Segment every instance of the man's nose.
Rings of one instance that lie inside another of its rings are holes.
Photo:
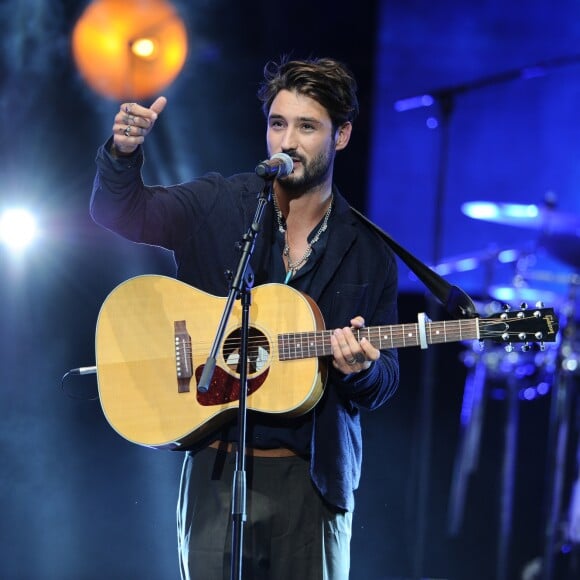
[[[287,151],[296,149],[298,144],[297,141],[297,135],[295,130],[289,127],[284,133],[283,138],[280,144],[282,150]]]

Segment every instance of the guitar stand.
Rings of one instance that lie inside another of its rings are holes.
[[[235,275],[231,279],[230,288],[224,311],[217,330],[215,338],[198,385],[198,392],[205,393],[209,391],[216,364],[217,356],[222,344],[226,327],[236,299],[241,299],[242,308],[241,342],[238,366],[240,377],[240,391],[238,413],[238,441],[236,455],[236,466],[232,488],[232,551],[230,573],[230,580],[242,580],[243,526],[247,518],[246,509],[246,498],[247,492],[245,462],[248,376],[248,343],[250,324],[251,291],[254,280],[254,275],[249,263],[254,250],[257,235],[260,230],[265,208],[270,201],[272,194],[271,184],[267,182],[258,197],[258,203],[252,224],[242,239],[240,258]]]

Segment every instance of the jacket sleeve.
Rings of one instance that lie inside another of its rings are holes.
[[[397,349],[385,349],[380,351],[380,358],[376,361],[365,371],[344,375],[331,366],[330,372],[334,374],[333,382],[337,387],[342,397],[346,398],[355,407],[371,410],[379,407],[387,401],[397,390],[399,383],[399,367]],[[397,304],[397,294],[398,284],[397,263],[389,249],[388,254],[388,263],[378,304],[371,316],[364,317],[366,326],[392,325],[398,323]]]
[[[90,213],[93,220],[100,225],[132,241],[160,246],[173,250],[183,239],[191,234],[192,225],[200,227],[204,216],[210,215],[217,199],[215,192],[222,187],[216,173],[192,181],[167,187],[145,185],[142,178],[141,171],[144,160],[142,148],[138,148],[132,156],[116,157],[110,153],[111,140],[99,148],[96,159],[97,171],[94,181],[90,204]]]

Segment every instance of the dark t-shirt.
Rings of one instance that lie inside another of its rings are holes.
[[[246,441],[247,445],[253,448],[269,449],[281,447],[292,449],[298,454],[306,456],[310,455],[312,435],[312,411],[299,417],[291,417],[287,418],[249,411],[247,417],[247,432]],[[319,263],[326,247],[327,236],[325,231],[312,247],[312,253],[307,261],[288,282],[290,286],[308,295],[311,283],[316,274]],[[282,256],[285,241],[284,234],[280,232],[274,219],[273,221],[272,244],[269,268],[273,281],[283,283],[286,277],[286,271]],[[238,441],[238,424],[237,419],[223,431],[221,438],[228,441]],[[309,242],[318,230],[320,223],[310,234]],[[329,219],[330,228],[332,223],[332,212]]]

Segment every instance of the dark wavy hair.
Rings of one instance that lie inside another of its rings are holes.
[[[357,96],[357,83],[351,71],[341,62],[328,58],[315,58],[304,60],[290,60],[286,57],[279,63],[271,61],[264,67],[264,79],[259,88],[257,95],[262,104],[262,109],[267,119],[273,101],[278,93],[282,90],[296,91],[317,101],[327,110],[335,130],[348,121],[353,121],[360,111]]]

